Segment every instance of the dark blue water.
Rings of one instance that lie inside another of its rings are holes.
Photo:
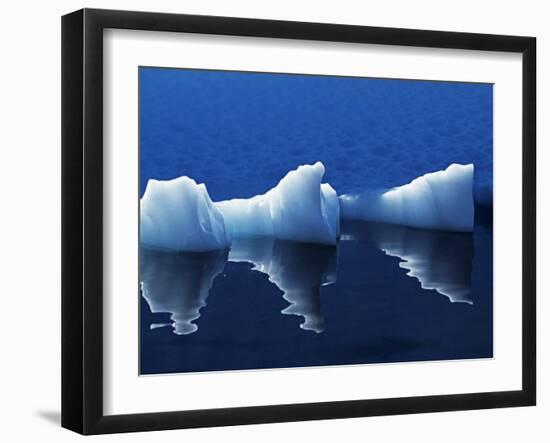
[[[258,238],[238,239],[229,250],[204,254],[172,253],[141,249],[140,346],[141,374],[475,358],[492,358],[492,207],[476,205],[476,222],[474,234],[447,233],[360,222],[345,222],[337,248]],[[326,179],[340,194],[403,184],[426,172],[445,168],[450,162],[475,163],[475,191],[479,201],[489,202],[492,191],[492,85],[474,84],[140,68],[140,191],[142,195],[148,179],[170,179],[184,174],[205,183],[213,200],[252,196],[272,188],[291,168],[321,160],[326,165]]]
[[[264,239],[249,239],[235,245],[232,251],[206,254],[169,253],[141,249],[143,291],[141,302],[141,370],[142,374],[413,361],[459,359],[492,357],[492,225],[485,217],[485,222],[478,221],[473,235],[421,230],[361,222],[343,223],[343,239],[336,248]],[[423,280],[460,296],[455,302],[435,289],[422,289],[419,279],[406,275],[401,257],[386,255],[381,248],[415,258],[417,274],[422,274]]]
[[[492,188],[492,84],[480,84],[250,73],[148,68],[140,68],[140,123],[141,195],[149,178],[166,179],[187,175],[206,184],[213,201],[261,194],[273,186],[290,170],[301,164],[322,161],[326,167],[325,180],[340,194],[401,185],[424,173],[446,168],[451,162],[474,163],[476,195],[485,188]]]

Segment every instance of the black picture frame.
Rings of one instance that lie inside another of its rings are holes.
[[[293,421],[524,406],[535,405],[536,401],[536,84],[536,38],[525,37],[403,29],[158,13],[83,9],[64,16],[62,20],[62,426],[82,434],[94,434]],[[103,173],[103,30],[108,28],[309,40],[510,52],[522,54],[523,77],[522,118],[523,229],[522,236],[522,389],[515,391],[475,393],[266,406],[119,415],[103,415],[103,301],[102,297],[103,241],[102,179]]]

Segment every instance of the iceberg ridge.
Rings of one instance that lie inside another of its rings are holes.
[[[254,235],[269,236],[283,240],[334,245],[339,235],[340,223],[340,211],[338,199],[336,192],[328,183],[321,183],[326,168],[320,161],[312,165],[303,165],[287,173],[276,186],[264,194],[247,199],[235,199],[214,203],[215,207],[222,213],[227,231],[233,236]]]
[[[412,180],[408,184],[380,192],[366,192],[359,194],[345,194],[339,197],[340,207],[343,218],[382,222],[418,228],[466,232],[473,232],[474,218],[473,185],[474,164],[463,165],[457,164],[452,164],[445,170],[429,173]]]

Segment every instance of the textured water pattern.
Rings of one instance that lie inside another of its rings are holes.
[[[491,207],[477,207],[474,234],[428,231],[362,222],[343,222],[341,239],[335,247],[252,237],[234,240],[229,250],[205,253],[170,253],[141,248],[140,342],[140,373],[147,374],[476,358],[493,357],[492,236]],[[475,164],[474,188],[492,187],[492,85],[476,84],[146,68],[140,68],[140,197],[149,178],[166,180],[185,175],[207,185],[212,201],[248,197],[268,191],[289,171],[302,164],[322,161],[326,167],[325,179],[340,195],[401,185],[427,172],[444,169],[451,163]]]
[[[149,178],[168,179],[184,175],[206,184],[213,201],[248,197],[265,192],[276,184],[287,172],[302,164],[322,161],[327,169],[324,180],[332,185],[339,194],[402,185],[427,172],[445,169],[451,162],[475,165],[475,187],[492,184],[492,85],[459,83],[210,71],[146,68],[140,68],[140,196]]]

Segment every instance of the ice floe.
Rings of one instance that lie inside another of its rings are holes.
[[[407,184],[384,191],[368,191],[357,194],[344,194],[339,197],[341,214],[343,218],[382,222],[418,228],[466,232],[473,231],[474,221],[473,180],[474,168],[472,164],[464,165],[452,164],[445,170],[429,173],[419,177]]]

